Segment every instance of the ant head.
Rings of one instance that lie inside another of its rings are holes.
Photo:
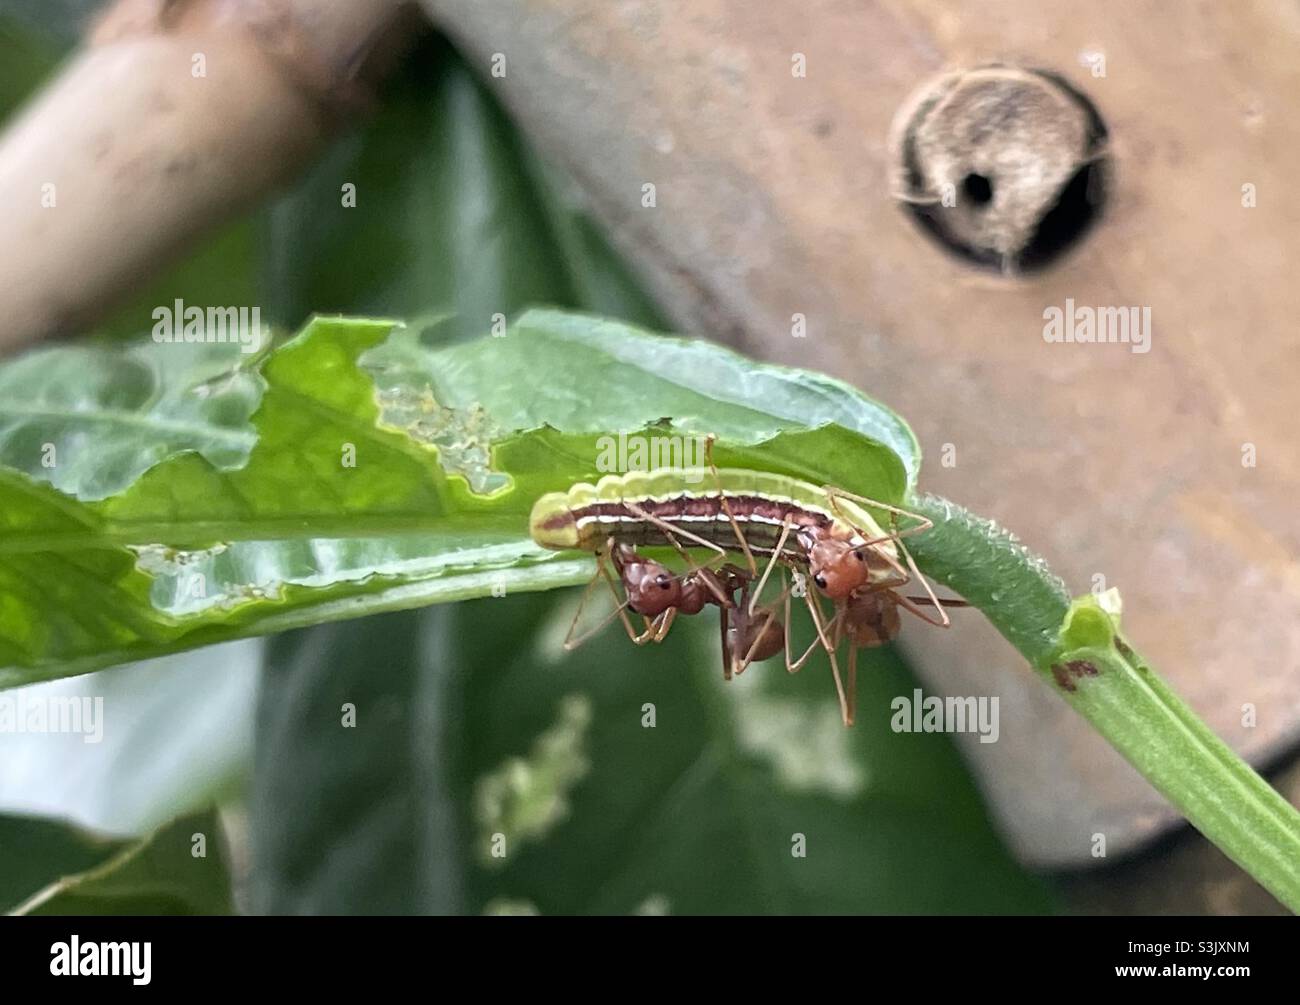
[[[869,568],[864,550],[852,547],[848,542],[835,539],[826,539],[815,543],[809,551],[809,572],[814,583],[825,595],[834,599],[846,598],[856,589],[866,583],[869,577]]]
[[[661,563],[645,558],[624,564],[622,571],[622,580],[630,610],[648,617],[654,617],[680,604],[682,591],[681,582]]]

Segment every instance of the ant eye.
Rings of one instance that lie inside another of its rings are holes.
[[[819,573],[814,578],[815,583],[819,588],[826,589],[827,583],[825,576]]]
[[[865,554],[861,551],[855,551],[854,553],[856,558],[860,561],[865,561],[866,559]]]
[[[661,589],[669,589],[672,582],[670,578],[666,575],[661,574],[656,579],[656,585]]]

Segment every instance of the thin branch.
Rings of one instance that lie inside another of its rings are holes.
[[[1203,834],[1291,910],[1300,914],[1300,813],[1206,726],[1118,633],[1118,619],[1091,596],[1070,603],[1063,583],[1033,554],[1006,531],[942,498],[922,494],[909,501],[912,508],[934,521],[934,530],[916,538],[911,550],[925,572],[954,589],[983,612],[1044,679]]]

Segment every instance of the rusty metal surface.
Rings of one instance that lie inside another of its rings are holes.
[[[733,342],[761,358],[819,368],[848,379],[894,406],[913,422],[928,457],[921,484],[1011,526],[1082,593],[1099,575],[1125,593],[1128,633],[1216,731],[1256,762],[1294,742],[1300,732],[1300,527],[1293,498],[1300,462],[1293,429],[1300,307],[1300,204],[1292,196],[1300,128],[1291,106],[1300,90],[1300,8],[1279,4],[1168,4],[1114,0],[1085,5],[1061,2],[936,3],[544,0],[426,0],[425,5],[488,73],[494,53],[505,54],[506,76],[491,81],[541,149],[566,168],[683,330]],[[1114,187],[1106,216],[1075,252],[1047,271],[1019,280],[981,272],[937,250],[890,198],[890,121],[918,83],[941,69],[993,60],[1055,70],[1094,101],[1109,125]],[[1048,865],[1087,864],[1093,834],[1105,833],[1112,855],[1140,844],[1176,819],[1168,804],[1026,670],[1008,645],[971,616],[949,634],[910,626],[908,645],[931,691],[1002,696],[1002,739],[963,746],[1003,828],[1026,861]],[[1047,344],[1044,310],[1076,305],[1150,307],[1153,333],[1149,354],[1125,345]],[[1104,52],[1106,76],[1095,77],[1081,54]],[[808,338],[791,338],[793,314],[808,316]],[[792,54],[806,55],[807,77],[792,76]],[[1243,467],[1243,444],[1254,444],[1258,465]],[[1244,184],[1255,185],[1257,207],[1242,206]],[[1257,726],[1242,725],[1245,704],[1257,708]],[[643,207],[644,184],[655,185],[655,207]],[[952,468],[939,463],[945,443],[956,453]]]

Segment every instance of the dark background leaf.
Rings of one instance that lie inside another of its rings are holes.
[[[117,854],[130,844],[128,839],[99,836],[55,821],[36,817],[4,814],[0,820],[0,911],[11,911],[37,891],[64,876],[82,872]]]
[[[252,909],[266,913],[457,913],[463,905],[463,867],[455,803],[449,797],[443,764],[455,748],[459,706],[448,694],[455,665],[455,640],[447,628],[447,608],[426,608],[287,633],[270,641],[257,716],[257,744],[251,808],[256,852]],[[344,728],[345,704],[355,709],[355,726]]]
[[[65,872],[47,888],[33,892],[16,910],[27,915],[210,915],[231,913],[232,906],[224,840],[216,812],[209,810],[174,820],[140,839],[121,843],[103,843],[101,858],[92,864],[81,861],[82,871]],[[74,842],[86,843],[89,839],[60,834],[54,838],[71,862]]]

